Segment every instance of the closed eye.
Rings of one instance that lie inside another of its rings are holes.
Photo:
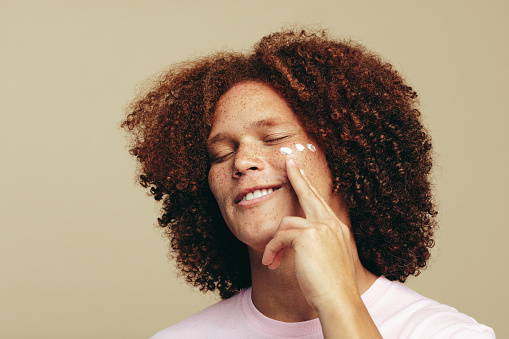
[[[264,139],[264,142],[267,143],[276,143],[284,141],[290,137],[288,136],[284,135],[286,136],[269,136]]]
[[[229,153],[219,156],[218,156],[211,158],[211,163],[220,163],[226,161],[233,153],[234,152],[229,152]]]

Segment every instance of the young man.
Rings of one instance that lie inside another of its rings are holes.
[[[425,267],[432,241],[435,214],[428,176],[431,169],[430,138],[420,122],[415,93],[390,66],[357,45],[335,41],[324,34],[285,31],[264,37],[250,54],[221,53],[193,62],[177,65],[160,79],[157,86],[135,102],[123,125],[133,136],[132,153],[142,162],[140,181],[163,204],[164,212],[158,222],[166,229],[179,266],[190,282],[206,292],[218,289],[223,301],[157,334],[154,338],[283,338],[294,337],[317,338],[407,338],[494,337],[493,331],[451,308],[421,296],[398,283]]]

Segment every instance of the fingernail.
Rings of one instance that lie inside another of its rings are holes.
[[[297,166],[294,159],[289,159],[289,163],[293,165],[293,166]]]

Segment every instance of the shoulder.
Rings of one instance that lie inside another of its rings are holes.
[[[151,339],[193,338],[200,338],[213,337],[213,333],[224,330],[238,321],[242,313],[240,303],[242,292],[230,298],[219,302],[206,308],[199,312],[183,320],[178,323],[155,334]]]
[[[410,338],[495,338],[493,330],[486,326],[478,323],[472,318],[449,306],[423,296],[398,282],[392,282],[381,276],[363,298],[372,317],[382,333],[388,333],[387,338],[397,338],[401,337]]]

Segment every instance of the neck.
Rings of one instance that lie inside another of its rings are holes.
[[[252,301],[256,308],[264,315],[272,319],[285,322],[300,322],[317,318],[318,315],[314,308],[309,304],[297,281],[294,268],[294,253],[292,248],[285,248],[282,261],[278,269],[272,270],[266,266],[261,264],[261,260],[262,254],[251,250],[249,254],[250,258],[252,277]],[[359,266],[357,270],[357,286],[361,295],[371,287],[377,277],[363,267],[359,261]]]
[[[283,258],[280,266],[275,270],[271,270],[266,266],[261,264],[261,253],[250,251],[250,255],[252,278],[252,300],[255,306],[261,313],[270,318],[285,322],[299,322],[317,318],[317,313],[308,303],[296,279],[293,263],[293,250],[287,248],[284,252]]]

